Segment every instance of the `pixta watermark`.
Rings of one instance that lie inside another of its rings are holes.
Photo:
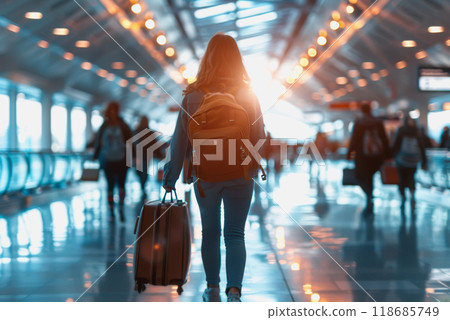
[[[245,166],[250,164],[253,159],[260,165],[263,158],[266,160],[273,159],[283,166],[301,166],[307,161],[308,163],[314,161],[321,165],[325,164],[322,156],[320,152],[312,139],[308,139],[300,143],[295,139],[260,139],[254,144],[248,139],[193,139],[192,144],[192,165],[201,165],[203,161],[227,161],[227,165],[240,165]],[[126,150],[127,166],[131,168],[135,166],[137,171],[146,172],[150,175],[154,174],[170,160],[170,148],[163,148],[167,143],[164,135],[157,132],[152,133],[149,129],[144,129],[126,142]],[[207,154],[202,148],[209,146]],[[213,145],[214,150],[210,150]]]

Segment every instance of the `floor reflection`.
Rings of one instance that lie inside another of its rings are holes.
[[[371,218],[361,217],[364,194],[356,187],[342,187],[340,183],[341,163],[328,163],[328,167],[320,170],[311,180],[308,168],[297,168],[269,177],[268,181],[255,186],[255,194],[246,230],[248,258],[244,287],[244,301],[373,301],[450,301],[450,213],[447,207],[440,205],[436,195],[431,196],[424,190],[418,190],[418,203],[414,216],[408,207],[401,213],[397,191],[394,187],[376,184],[376,215]],[[131,179],[126,204],[126,223],[110,224],[107,219],[106,200],[103,191],[98,189],[72,197],[55,199],[47,205],[25,211],[13,216],[0,217],[0,301],[74,301],[87,289],[80,301],[199,301],[205,284],[200,254],[201,240],[200,218],[194,195],[189,189],[179,191],[191,205],[193,239],[191,271],[184,293],[180,298],[172,287],[149,287],[144,294],[139,295],[134,291],[133,272],[133,231],[136,217],[140,212],[142,201],[139,184]],[[153,199],[160,195],[160,185],[152,180],[149,184],[148,194]],[[225,279],[225,271],[222,267],[221,279]],[[432,202],[422,199],[433,198]]]

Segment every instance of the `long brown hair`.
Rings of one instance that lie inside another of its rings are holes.
[[[186,88],[183,93],[185,95],[197,89],[210,86],[211,84],[216,83],[218,78],[226,78],[232,80],[234,85],[241,86],[247,86],[250,81],[249,77],[242,60],[242,57],[236,42],[232,37],[221,33],[217,33],[210,39],[205,53],[200,63],[199,69],[196,78],[198,79]]]

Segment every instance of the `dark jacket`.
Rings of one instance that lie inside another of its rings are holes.
[[[188,121],[198,108],[202,100],[204,94],[201,90],[196,90],[186,95],[183,100],[182,104],[182,108],[179,113],[174,134],[173,135],[170,146],[170,161],[165,165],[163,183],[171,187],[175,187],[176,180],[178,179],[185,159],[190,157],[192,150],[187,131]],[[237,92],[236,97],[237,102],[241,104],[247,110],[251,126],[251,135],[250,139],[253,145],[260,139],[265,139],[264,127],[261,110],[258,99],[252,91],[248,89],[242,88]],[[253,124],[256,119],[258,120]]]
[[[110,125],[109,121],[105,121],[101,127],[96,135],[96,139],[95,144],[93,159],[99,159],[101,163],[105,161],[101,158],[102,141],[102,137],[104,132]],[[119,126],[121,130],[123,139],[124,139],[124,143],[132,137],[132,132],[128,125],[124,122],[122,118],[119,118]],[[125,161],[125,158],[122,160]]]
[[[372,116],[364,115],[355,121],[348,151],[348,155],[349,154],[354,151],[356,153],[354,158],[367,158],[363,153],[363,143],[364,135],[366,130],[373,129],[377,131],[383,145],[384,154],[380,157],[386,160],[390,155],[390,151],[389,144],[383,124],[381,120]]]
[[[418,128],[414,127],[407,126],[403,126],[399,127],[394,137],[392,152],[393,156],[396,156],[400,152],[403,140],[406,137],[411,137],[417,139],[420,151],[422,161],[422,165],[427,166],[427,158],[426,158],[424,142],[421,134]]]

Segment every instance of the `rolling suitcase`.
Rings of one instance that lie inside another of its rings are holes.
[[[137,236],[134,258],[135,288],[139,293],[145,290],[145,284],[165,286],[170,285],[178,285],[177,291],[180,296],[183,291],[182,286],[185,284],[190,263],[191,245],[190,219],[186,202],[177,199],[175,192],[175,201],[173,201],[171,192],[171,202],[165,201],[168,191],[161,201],[155,201],[147,202],[143,207],[140,215],[137,219],[134,232]]]
[[[359,185],[359,182],[356,176],[355,169],[351,168],[346,168],[344,169],[343,170],[343,177],[342,184],[345,186],[350,186]]]

